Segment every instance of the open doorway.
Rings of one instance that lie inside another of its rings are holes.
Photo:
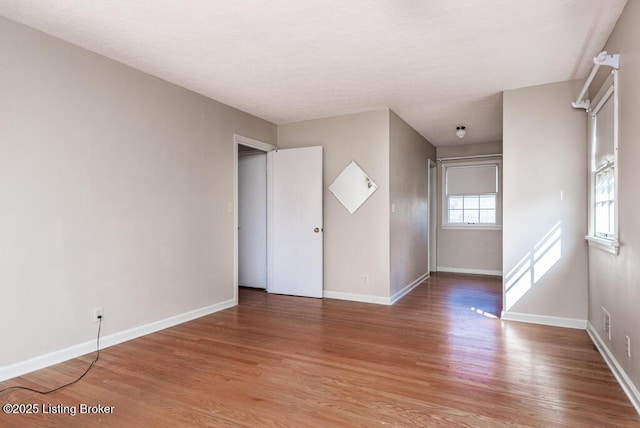
[[[263,288],[272,293],[311,297],[323,297],[323,226],[322,221],[323,207],[322,146],[291,148],[278,150],[272,145],[236,135],[234,139],[234,272],[234,298],[237,303],[239,285]],[[263,153],[266,153],[266,172],[264,168]]]
[[[235,232],[234,269],[235,274],[234,297],[237,303],[238,295],[238,286],[266,289],[267,285],[267,152],[275,150],[275,146],[235,134],[234,139],[235,192],[234,227]]]
[[[266,152],[239,144],[238,151],[238,286],[266,289],[267,281],[267,159]]]

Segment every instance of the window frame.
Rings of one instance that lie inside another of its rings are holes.
[[[612,70],[595,97],[588,112],[589,132],[589,158],[588,162],[589,182],[588,232],[585,238],[591,248],[596,248],[615,255],[619,255],[619,225],[618,210],[619,200],[618,189],[619,185],[618,138],[618,121],[619,117],[618,104],[618,70]],[[596,176],[606,170],[613,168],[613,234],[601,234],[596,231],[596,186]],[[600,166],[596,165],[596,159],[597,143],[596,139],[597,131],[597,114],[611,97],[613,102],[613,160],[606,164]]]
[[[448,196],[447,219],[448,224],[453,225],[464,225],[466,224],[496,226],[496,221],[492,222],[484,222],[480,221],[483,211],[492,211],[494,220],[497,219],[497,193],[477,193],[475,194],[453,195]],[[479,221],[476,223],[464,223],[465,214],[472,212],[476,213]],[[462,222],[455,222],[451,221],[451,215],[452,211],[458,211],[462,216]],[[481,198],[491,197],[493,207],[487,208],[482,206]],[[456,198],[461,200],[461,208],[451,208],[451,199]],[[467,200],[471,200],[472,198],[475,202],[473,207],[466,207]]]
[[[502,230],[502,159],[490,159],[488,160],[470,160],[442,161],[441,166],[441,184],[440,188],[441,194],[441,223],[440,227],[443,229],[460,230]],[[450,195],[453,196],[471,196],[496,195],[496,223],[449,223],[449,195],[447,193],[447,169],[454,167],[464,167],[485,166],[487,165],[495,165],[497,169],[497,192],[493,193],[471,193],[464,195]]]

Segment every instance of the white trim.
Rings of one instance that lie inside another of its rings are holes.
[[[437,245],[438,223],[438,172],[437,163],[429,158],[429,173],[428,171],[429,193],[428,234],[429,240],[428,244],[429,252],[429,272],[437,270]]]
[[[392,305],[401,299],[419,285],[425,280],[430,277],[430,272],[427,272],[395,293],[390,297],[385,297],[369,295],[331,291],[327,290],[323,291],[323,298],[334,299],[352,301],[375,304],[386,305]]]
[[[456,273],[471,274],[481,275],[498,276],[502,276],[502,270],[491,270],[477,269],[461,268],[447,267],[437,266],[437,271],[440,272]]]
[[[410,292],[424,281],[430,277],[430,272],[426,272],[414,281],[395,293],[390,297],[390,304],[394,304]]]
[[[528,323],[568,328],[584,330],[587,326],[587,320],[550,316],[512,312],[502,312],[501,319],[505,321],[511,321]]]
[[[338,292],[334,291],[323,290],[323,298],[342,300],[352,301],[384,305],[392,305],[390,297],[385,297],[369,295],[349,293]]]
[[[469,230],[502,230],[502,205],[503,177],[502,164],[503,160],[501,158],[490,160],[471,160],[472,156],[468,158],[461,158],[467,160],[444,162],[441,161],[441,180],[439,188],[440,190],[440,212],[441,218],[440,227],[444,230],[450,229]],[[447,183],[447,169],[450,168],[484,166],[485,165],[496,165],[497,171],[496,183],[497,193],[491,193],[496,195],[496,223],[491,224],[485,223],[463,224],[465,223],[448,223],[448,204]]]
[[[239,144],[254,148],[265,152],[270,151],[277,149],[277,147],[271,144],[247,137],[238,134],[234,134],[234,143]]]
[[[239,203],[238,188],[239,186],[238,181],[239,167],[238,144],[238,136],[234,134],[233,151],[233,286],[234,300],[237,305],[238,299],[239,255],[239,238],[238,234],[239,222],[238,209]]]
[[[266,223],[267,233],[267,267],[266,292],[272,292],[272,277],[274,270],[274,261],[272,255],[275,253],[274,248],[274,216],[273,189],[274,179],[273,175],[274,167],[274,152],[267,152],[267,219]]]
[[[445,163],[445,162],[463,160],[481,159],[486,158],[502,158],[503,154],[502,153],[498,153],[496,154],[474,155],[467,156],[449,157],[435,159],[438,161]]]
[[[479,223],[477,224],[468,225],[462,224],[456,224],[444,225],[440,227],[444,230],[490,230],[499,231],[503,229],[501,225],[488,225]]]
[[[619,242],[616,240],[611,240],[593,236],[586,235],[585,238],[588,242],[589,247],[596,248],[617,256],[619,253]]]
[[[615,89],[614,94],[614,115],[615,119],[614,124],[614,173],[615,177],[614,190],[614,215],[615,219],[614,226],[614,238],[617,242],[619,238],[619,164],[619,152],[618,154],[619,146],[619,98],[618,89],[619,85],[618,80],[618,74],[617,70],[612,71],[613,77],[613,84]]]
[[[112,334],[100,338],[100,350],[162,330],[180,324],[226,309],[236,306],[235,298],[181,314]],[[96,351],[96,339],[91,340],[17,363],[0,368],[0,382],[60,363]]]
[[[638,389],[619,363],[609,348],[599,335],[597,331],[590,322],[588,322],[586,331],[606,363],[632,404],[636,411],[640,414],[640,392]]]
[[[432,206],[434,198],[432,190],[431,191],[432,181],[431,166],[432,160],[428,158],[427,181],[427,252],[428,256],[427,263],[427,271],[430,272],[431,271],[432,247],[432,242],[433,238],[432,233],[432,221],[433,223],[432,214]]]

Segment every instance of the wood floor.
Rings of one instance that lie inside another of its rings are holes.
[[[139,427],[234,426],[322,427],[383,426],[417,427],[436,426],[500,427],[505,426],[572,427],[640,426],[640,419],[584,331],[500,321],[500,281],[496,279],[442,274],[434,276],[392,307],[325,299],[311,299],[267,294],[261,291],[241,289],[239,306],[102,351],[96,367],[77,384],[46,397],[20,390],[0,394],[0,403],[33,403],[77,407],[81,404],[114,406],[113,414],[71,416],[67,414],[9,415],[0,413],[0,427],[51,426],[80,427],[96,426]],[[92,356],[86,356],[0,384],[0,388],[18,384],[45,389],[81,374]]]

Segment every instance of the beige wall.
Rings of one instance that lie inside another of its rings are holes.
[[[443,182],[442,177],[442,164],[438,162],[438,208],[437,251],[437,270],[485,274],[500,275],[502,271],[502,230],[464,230],[452,228],[442,229],[443,214],[442,203]],[[438,159],[484,155],[502,154],[502,143],[492,143],[437,147],[437,155]],[[498,183],[501,189],[502,183]]]
[[[467,144],[443,146],[437,148],[437,157],[440,158],[459,157],[483,155],[502,154],[502,142],[493,142],[495,143],[473,144]]]
[[[389,139],[390,169],[389,176],[390,202],[395,209],[390,212],[390,295],[394,295],[429,273],[428,222],[428,187],[429,159],[435,159],[435,148],[403,120],[393,112],[390,112]]]
[[[619,203],[619,228],[620,254],[616,256],[594,248],[589,248],[589,322],[601,337],[605,338],[601,322],[602,307],[606,308],[611,316],[612,342],[605,339],[604,344],[620,366],[635,385],[636,391],[640,389],[640,312],[637,307],[640,300],[640,200],[637,193],[640,182],[640,131],[638,125],[638,113],[640,109],[640,9],[640,1],[629,1],[626,6],[604,50],[620,54],[619,85],[619,153],[618,163],[619,185],[618,189]],[[632,345],[632,358],[625,356],[624,335],[629,335]],[[601,79],[593,84],[590,92],[594,94],[602,83]],[[640,396],[636,396],[636,405],[640,405]],[[604,67],[603,74],[611,69]]]
[[[193,310],[233,299],[233,214],[226,209],[233,201],[233,133],[237,133],[275,144],[277,130],[274,125],[0,17],[0,50],[4,58],[0,70],[0,89],[2,109],[0,116],[0,237],[0,282],[3,296],[0,305],[1,367],[95,339],[96,325],[91,321],[93,307],[102,305],[105,315],[103,335],[113,334]]]
[[[324,150],[324,293],[342,293],[355,295],[386,298],[390,296],[389,279],[390,275],[389,258],[389,110],[369,112],[287,124],[278,126],[278,148],[287,148],[322,145]],[[380,187],[352,216],[328,190],[331,183],[352,160],[356,161],[360,166]],[[368,283],[362,280],[364,275],[368,276]]]
[[[581,88],[583,81],[570,81],[508,91],[504,92],[503,113],[503,180],[504,184],[503,205],[503,266],[505,290],[505,317],[519,317],[538,322],[584,327],[587,314],[587,250],[584,238],[587,228],[587,148],[586,117],[585,112],[571,108],[571,102]],[[518,290],[524,293],[518,300]],[[509,288],[519,278],[518,284]]]

